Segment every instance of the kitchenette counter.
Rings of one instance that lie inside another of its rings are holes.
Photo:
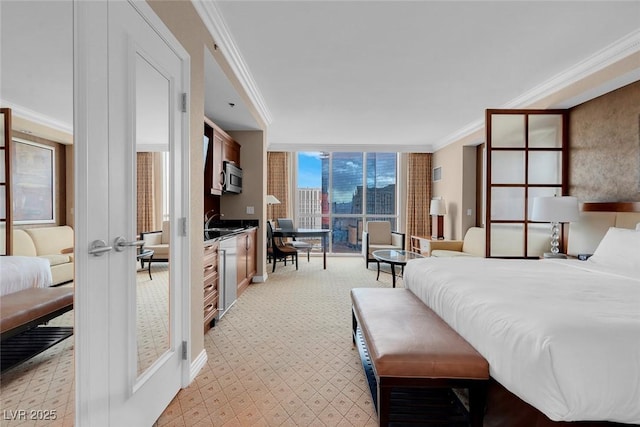
[[[208,228],[204,232],[204,288],[204,328],[205,332],[230,309],[236,300],[247,287],[252,280],[257,271],[256,256],[258,220],[225,220],[209,224]]]
[[[258,228],[258,220],[222,220],[211,224],[204,231],[204,243],[210,243],[232,237],[243,233],[254,228]]]

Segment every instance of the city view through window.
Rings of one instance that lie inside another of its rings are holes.
[[[397,193],[396,189],[397,165],[397,153],[298,152],[297,157],[297,178],[295,200],[296,221],[299,228],[331,228],[329,251],[335,253],[360,253],[363,226],[366,221],[375,220],[391,220],[392,229],[396,229],[397,215]]]

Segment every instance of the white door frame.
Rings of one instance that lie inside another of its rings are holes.
[[[76,401],[75,426],[109,426],[109,377],[107,356],[109,343],[107,331],[108,315],[108,289],[92,285],[92,278],[98,275],[109,276],[108,264],[88,254],[89,242],[94,240],[112,238],[109,234],[107,212],[94,214],[92,223],[99,222],[105,225],[103,229],[89,228],[89,207],[103,200],[108,190],[107,178],[109,173],[108,154],[109,139],[108,104],[108,47],[107,2],[89,2],[82,0],[74,0],[74,120],[75,220],[75,298],[74,302],[75,322],[75,397]],[[190,244],[189,227],[185,224],[187,235],[183,238],[182,257],[184,268],[178,281],[181,294],[182,324],[182,340],[187,342],[187,356],[181,367],[182,387],[186,387],[190,381],[190,267]],[[189,100],[190,84],[190,58],[187,52],[145,1],[130,1],[147,22],[156,30],[183,63],[182,84]],[[189,105],[187,101],[182,123],[181,135],[186,152],[181,153],[180,172],[187,187],[181,192],[183,217],[190,218],[189,163],[190,130]],[[92,153],[100,149],[106,162],[88,165],[88,141],[91,141]]]

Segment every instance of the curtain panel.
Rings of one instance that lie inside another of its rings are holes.
[[[429,215],[429,202],[431,198],[432,190],[431,173],[432,175],[432,153],[409,153],[407,157],[407,190],[406,233],[406,248],[410,250],[410,236],[414,235],[421,236],[431,236],[431,227]]]
[[[289,168],[290,156],[288,152],[267,152],[267,193],[276,197],[281,203],[267,206],[267,220],[273,220],[280,218],[289,217],[288,213],[289,197]]]
[[[149,152],[139,152],[137,155],[137,233],[155,230],[154,217],[154,170],[153,153]]]

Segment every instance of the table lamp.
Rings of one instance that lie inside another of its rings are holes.
[[[282,203],[273,195],[267,195],[266,198],[266,202],[268,206],[268,220],[273,223],[272,214],[272,209],[271,205],[278,204]]]
[[[536,197],[533,201],[531,220],[551,223],[552,230],[551,239],[551,252],[544,252],[543,258],[566,258],[566,255],[559,252],[558,244],[559,234],[559,224],[574,221],[579,218],[579,214],[578,201],[576,197],[568,196],[563,196],[559,197]]]
[[[446,213],[446,205],[443,199],[432,199],[430,205],[430,214],[432,217],[432,239],[444,239],[444,216]]]

